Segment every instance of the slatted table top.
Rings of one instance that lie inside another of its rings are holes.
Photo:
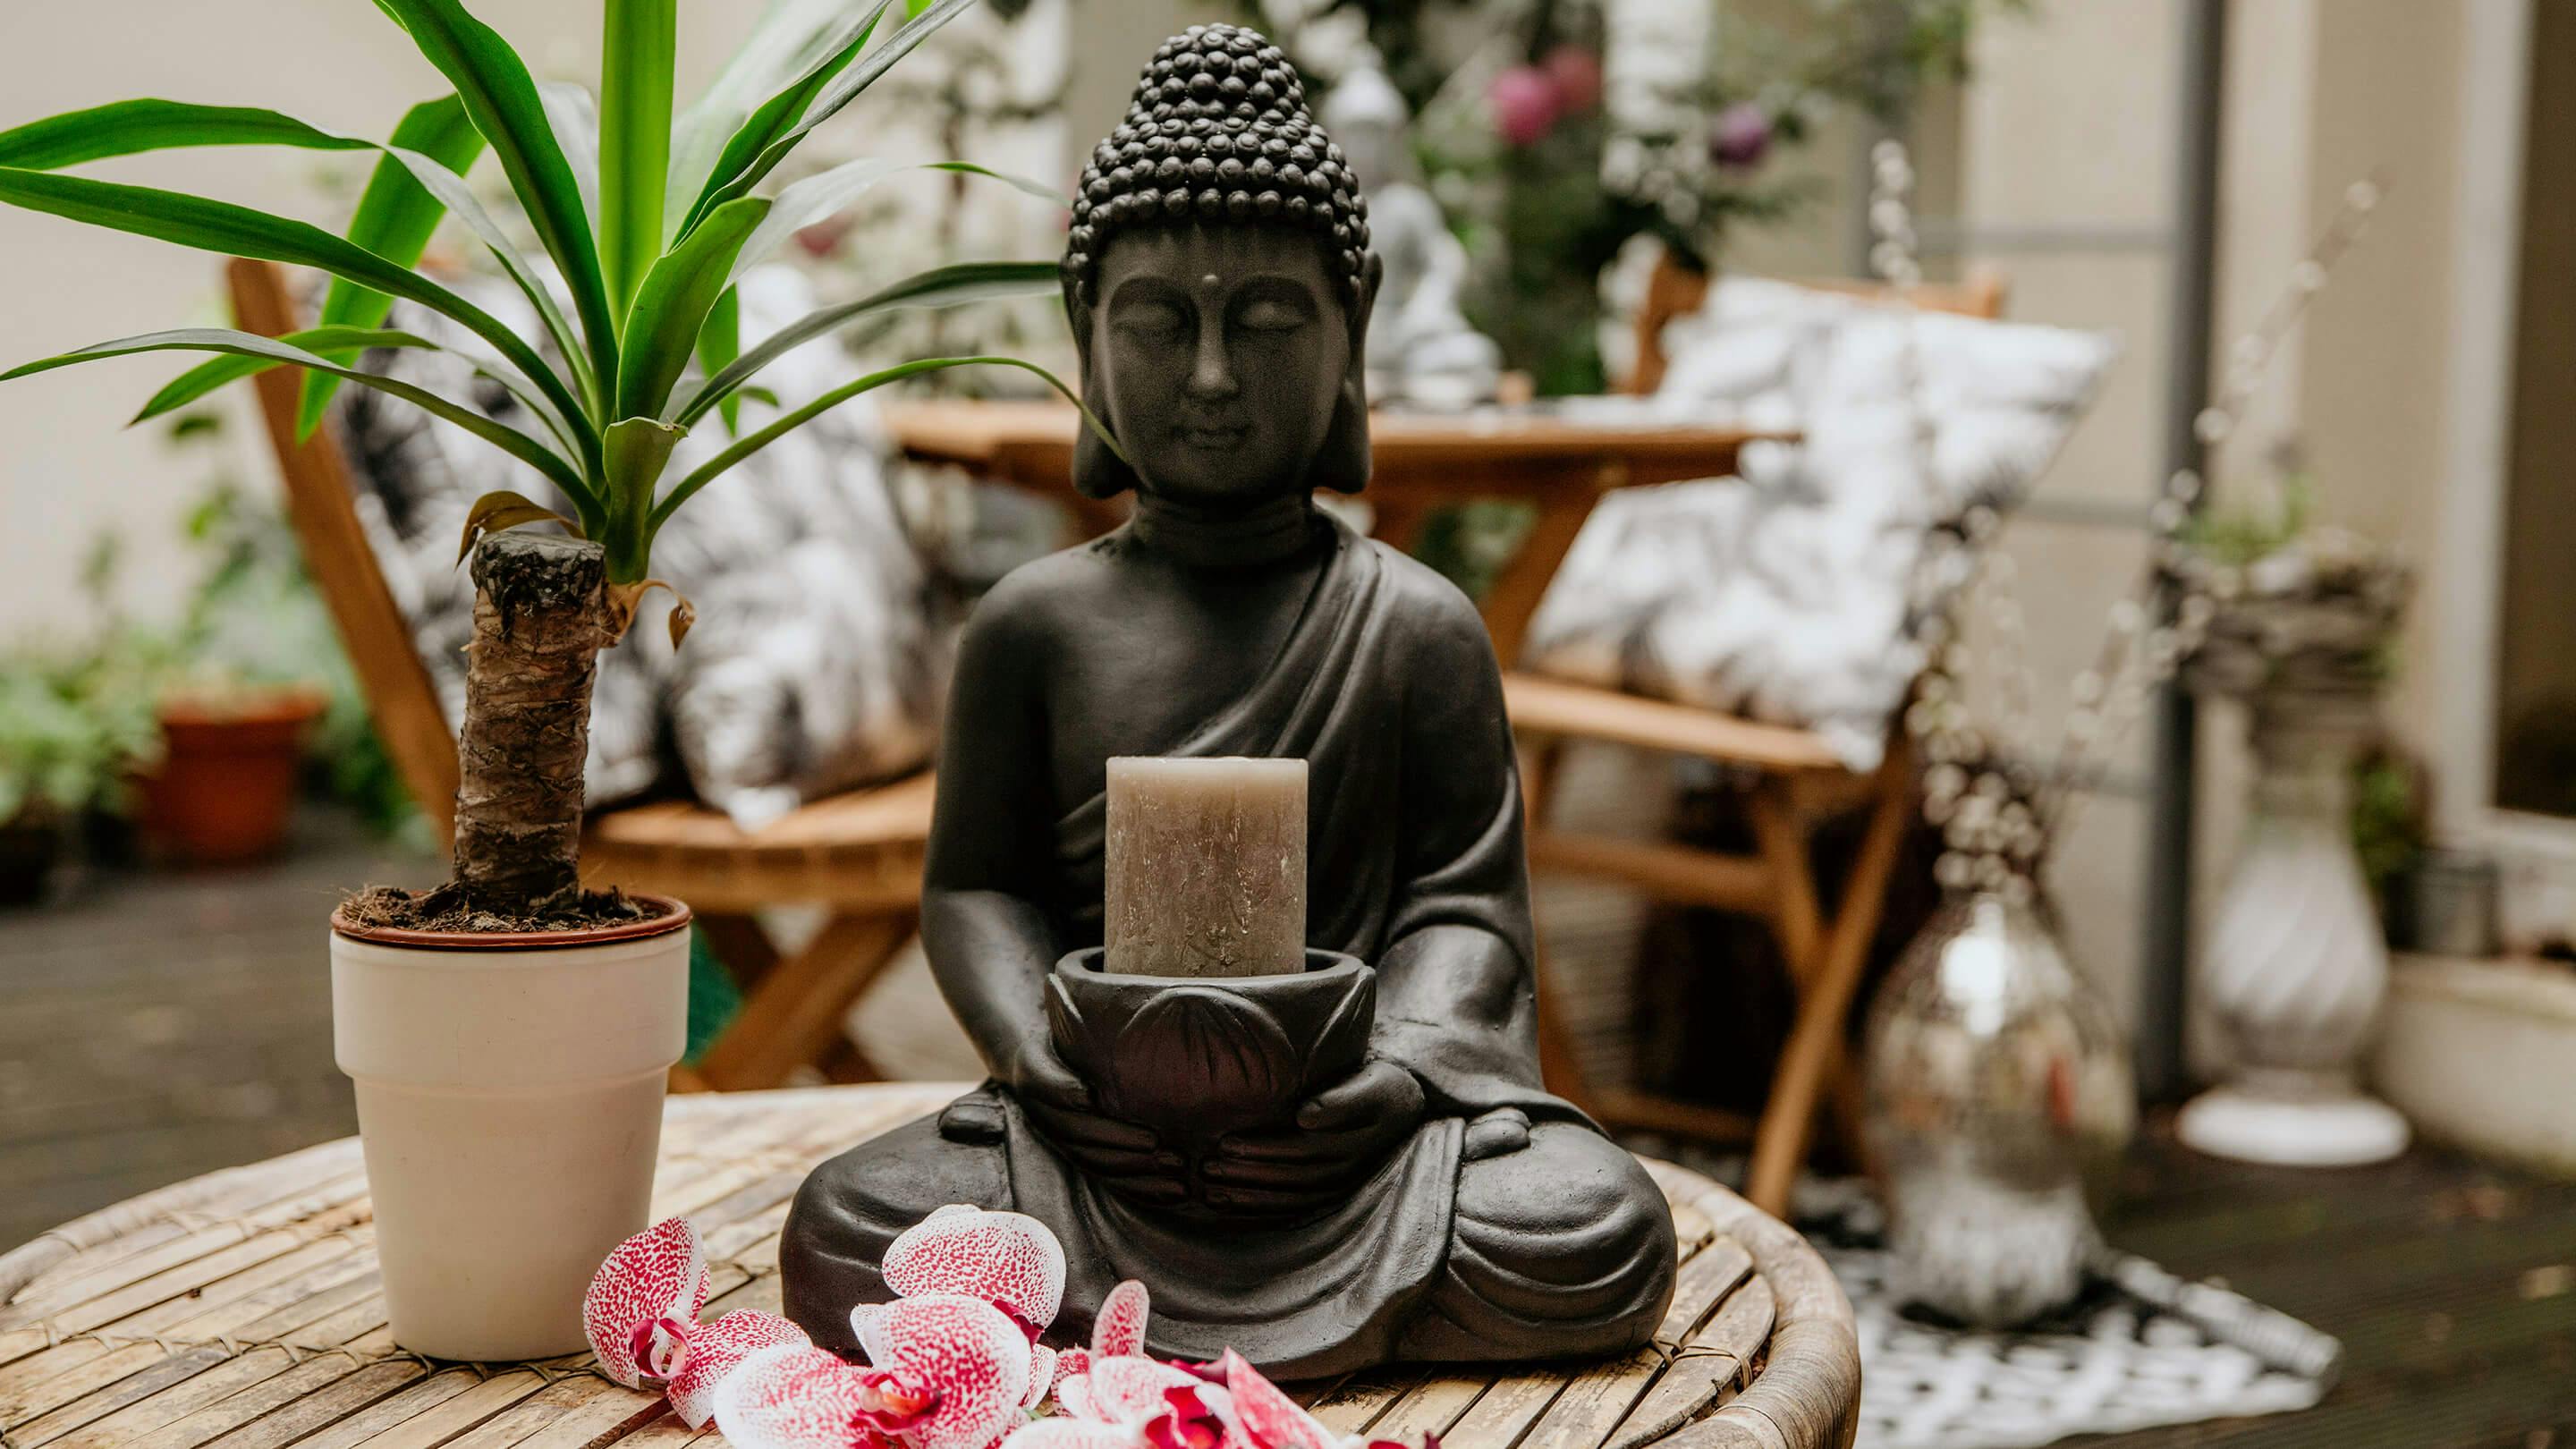
[[[176,1185],[64,1226],[0,1258],[0,1442],[12,1449],[563,1449],[721,1449],[721,1434],[689,1430],[652,1397],[611,1384],[579,1356],[523,1365],[458,1365],[411,1356],[390,1340],[375,1273],[370,1209],[357,1141],[348,1139]],[[1848,1445],[1860,1373],[1849,1307],[1820,1262],[1791,1231],[1695,1173],[1649,1161],[1677,1216],[1680,1286],[1656,1348],[1616,1361],[1492,1371],[1410,1366],[1295,1388],[1335,1430],[1414,1442],[1438,1432],[1449,1449],[1628,1449],[1656,1442],[1691,1448]],[[780,1308],[775,1253],[792,1193],[820,1159],[933,1110],[959,1092],[957,1085],[907,1084],[672,1099],[652,1214],[691,1216],[706,1234],[715,1280],[708,1311]]]

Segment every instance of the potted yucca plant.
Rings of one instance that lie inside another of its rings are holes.
[[[338,1059],[357,1084],[392,1333],[408,1349],[450,1359],[526,1358],[581,1348],[581,1294],[595,1263],[644,1224],[666,1071],[683,1049],[687,908],[676,901],[585,895],[576,873],[591,683],[597,652],[620,638],[647,587],[656,531],[735,464],[830,407],[908,375],[1002,358],[926,358],[860,377],[745,432],[681,477],[664,477],[676,442],[694,427],[740,428],[739,402],[765,365],[797,345],[873,312],[1053,289],[1053,263],[947,265],[815,314],[750,347],[738,336],[733,281],[796,231],[836,212],[898,166],[854,161],[763,194],[782,159],[972,0],[808,0],[779,0],[701,101],[674,117],[675,0],[606,0],[600,94],[537,83],[513,47],[454,0],[377,0],[454,90],[411,110],[382,144],[265,110],[140,99],[53,117],[0,134],[0,202],[214,252],[315,268],[334,278],[316,327],[280,338],[202,327],[110,341],[19,367],[12,377],[98,358],[169,349],[219,354],[162,389],[141,416],[161,416],[230,381],[280,365],[305,369],[308,431],[340,383],[381,389],[470,431],[549,480],[563,507],[504,492],[479,499],[465,531],[476,591],[451,882],[422,896],[371,894],[333,916],[333,972]],[[380,156],[345,234],[203,197],[64,174],[63,167],[150,150],[266,144]],[[524,404],[524,428],[358,365],[371,350],[433,345],[385,325],[397,300],[447,316],[472,337],[471,363]],[[542,337],[524,337],[415,266],[445,218],[471,229],[542,317]],[[487,151],[499,164],[545,256],[525,256],[461,179]]]

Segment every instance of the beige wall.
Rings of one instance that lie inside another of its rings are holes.
[[[2319,516],[2399,546],[2422,571],[2386,713],[2396,736],[2417,751],[2433,748],[2446,672],[2432,642],[2436,613],[2429,601],[2449,586],[2437,549],[2449,490],[2469,484],[2446,477],[2447,400],[2464,6],[2415,0],[2270,0],[2232,6],[2218,260],[2217,360],[2270,302],[2353,181],[2377,170],[2387,191],[2362,242],[2345,257],[2284,352],[2237,438],[2213,460],[2220,499],[2230,477],[2259,473],[2274,442],[2296,440],[2313,470]],[[2203,712],[2196,902],[2205,921],[2234,853],[2249,776],[2241,714],[2222,705]]]

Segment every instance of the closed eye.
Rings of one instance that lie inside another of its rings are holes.
[[[1304,310],[1274,298],[1257,298],[1245,305],[1238,315],[1239,324],[1251,331],[1272,333],[1291,331],[1303,326],[1308,319]]]
[[[1180,330],[1184,321],[1181,308],[1167,301],[1139,301],[1117,308],[1112,324],[1122,330],[1156,336],[1167,336]]]

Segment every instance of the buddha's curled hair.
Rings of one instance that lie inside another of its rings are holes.
[[[1223,224],[1302,229],[1315,234],[1340,271],[1348,304],[1360,298],[1368,243],[1366,205],[1344,157],[1307,112],[1303,82],[1282,51],[1254,30],[1220,23],[1192,27],[1162,44],[1142,76],[1124,120],[1093,152],[1076,199],[1064,269],[1068,298],[1085,307],[1094,304],[1098,262],[1111,238],[1128,229],[1195,224]]]

